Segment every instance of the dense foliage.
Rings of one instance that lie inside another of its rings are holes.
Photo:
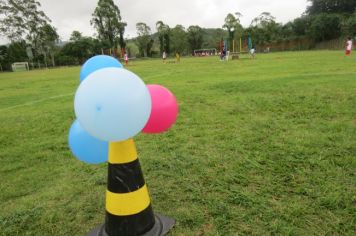
[[[307,12],[312,15],[323,13],[333,13],[350,14],[354,13],[356,9],[356,0],[310,0],[308,1],[312,4],[308,7]]]
[[[0,0],[0,32],[16,44],[11,44],[9,48],[15,45],[20,45],[25,40],[27,45],[22,46],[23,50],[22,55],[27,53],[28,57],[27,60],[32,63],[36,61],[39,62],[40,60],[47,64],[47,60],[51,57],[52,65],[54,65],[53,50],[55,44],[59,37],[55,28],[50,25],[50,20],[44,12],[39,9],[41,5],[37,0]],[[14,59],[23,59],[16,54],[9,54],[10,58],[12,55]],[[13,62],[12,60],[6,62]]]

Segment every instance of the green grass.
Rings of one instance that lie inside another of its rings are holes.
[[[155,135],[140,134],[135,138],[146,181],[149,187],[154,211],[176,218],[177,223],[171,235],[356,235],[356,57],[345,58],[342,52],[313,52],[276,53],[258,56],[256,60],[221,62],[216,58],[183,58],[180,64],[163,64],[160,60],[138,61],[127,68],[138,74],[147,83],[155,83],[165,85],[176,95],[180,108],[177,124],[167,133]],[[79,83],[79,67],[0,74],[0,235],[83,235],[104,221],[104,211],[107,165],[87,165],[76,160],[69,151],[67,141],[68,130],[74,118],[73,97]]]

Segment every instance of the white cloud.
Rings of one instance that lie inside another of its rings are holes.
[[[191,25],[197,25],[208,28],[218,28],[223,25],[225,16],[229,13],[239,12],[244,16],[240,19],[244,26],[248,26],[254,17],[265,11],[269,12],[276,17],[277,22],[285,23],[299,16],[305,11],[307,4],[307,0],[203,0],[135,0],[114,0],[120,9],[122,18],[127,24],[125,36],[134,37],[136,34],[135,24],[139,22],[143,22],[149,25],[154,33],[155,29],[155,23],[160,20],[172,27],[178,24],[187,27]],[[68,40],[72,31],[77,30],[90,37],[96,32],[90,24],[91,16],[97,4],[98,0],[62,0],[58,1],[50,0],[39,0],[42,5],[41,9],[52,19],[52,24],[56,27],[59,34],[63,40]]]

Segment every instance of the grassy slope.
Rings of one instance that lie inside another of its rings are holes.
[[[258,56],[258,60],[243,60],[224,63],[214,58],[183,59],[181,64],[162,64],[160,60],[136,62],[128,68],[144,78],[145,82],[162,84],[174,92],[179,102],[180,113],[177,125],[167,133],[156,135],[140,135],[135,138],[155,211],[174,217],[178,221],[172,235],[234,235],[238,234],[341,235],[355,235],[356,213],[356,159],[356,57],[344,58],[341,52],[325,52],[280,53]],[[67,133],[73,119],[73,95],[78,85],[79,68],[62,68],[62,69],[0,74],[0,235],[83,235],[104,220],[104,195],[106,187],[106,164],[90,166],[76,160],[68,150]]]

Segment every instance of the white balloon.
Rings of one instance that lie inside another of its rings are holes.
[[[80,85],[75,94],[74,107],[77,118],[82,127],[92,136],[105,141],[122,141],[131,138],[142,130],[150,117],[151,109],[151,100],[149,92],[143,81],[135,74],[123,68],[104,68],[91,73]]]

